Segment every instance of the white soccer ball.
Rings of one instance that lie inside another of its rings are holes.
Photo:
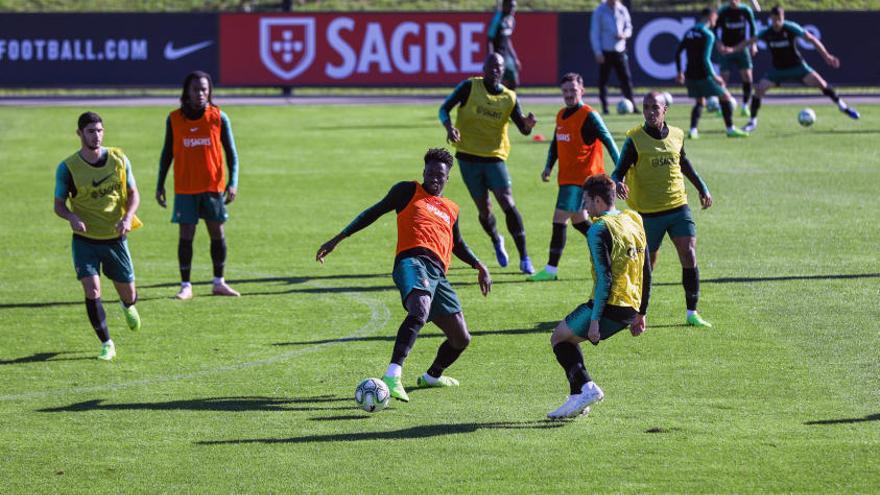
[[[382,410],[387,407],[390,399],[390,392],[387,385],[381,380],[376,378],[367,378],[358,384],[355,391],[355,401],[359,407],[368,412],[377,412]]]
[[[633,113],[634,109],[633,105],[631,101],[626,99],[621,99],[618,103],[616,107],[617,113],[623,115],[621,114],[626,114]]]
[[[706,107],[707,111],[712,113],[720,111],[720,102],[717,96],[712,96],[706,99]]]
[[[663,92],[662,95],[666,101],[668,107],[671,107],[673,104],[673,96],[668,92]]]
[[[798,122],[801,126],[808,127],[814,124],[816,120],[816,116],[815,111],[809,108],[805,108],[799,112],[798,117]]]

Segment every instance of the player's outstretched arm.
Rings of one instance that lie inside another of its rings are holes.
[[[826,64],[833,68],[839,68],[840,62],[838,58],[830,53],[824,45],[818,38],[808,31],[804,30],[803,37],[808,41],[813,44],[817,51],[819,52]]]
[[[225,193],[225,204],[233,203],[237,195],[239,161],[230,121],[225,112],[221,112],[221,143],[225,153],[229,176],[228,182]]]
[[[324,263],[324,258],[332,252],[335,248],[346,236],[341,233],[335,236],[320,246],[316,254],[316,261],[322,264]]]
[[[623,145],[617,162],[614,170],[611,175],[612,180],[614,180],[616,185],[617,197],[624,200],[628,199],[628,188],[624,182],[624,179],[630,167],[638,161],[638,154],[634,144],[628,136]]]
[[[520,133],[524,135],[529,135],[537,123],[535,115],[530,111],[528,115],[524,115],[518,100],[517,100],[510,117],[511,119],[517,127]]]
[[[452,125],[450,113],[456,105],[464,105],[469,97],[471,86],[471,80],[465,80],[459,84],[440,106],[438,114],[439,120],[446,130],[447,134],[446,140],[450,143],[457,143],[461,141],[460,131]]]

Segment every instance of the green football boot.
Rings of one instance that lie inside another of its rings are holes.
[[[537,273],[526,278],[527,281],[533,282],[554,281],[558,280],[557,274],[552,273],[548,272],[545,268]]]
[[[749,133],[734,127],[726,132],[727,137],[730,138],[744,138],[749,137]]]
[[[686,318],[686,324],[692,326],[704,328],[712,328],[713,326],[712,324],[705,320],[697,313],[694,313]]]
[[[115,345],[111,342],[102,345],[102,350],[97,359],[107,361],[111,360],[116,356]]]
[[[127,308],[123,304],[123,311],[127,323],[129,328],[133,331],[139,331],[141,328],[141,320],[138,312],[135,306],[133,305]]]
[[[390,392],[391,397],[395,398],[402,401],[407,402],[410,400],[402,384],[400,377],[384,376],[383,375],[382,380],[388,387]]]
[[[439,377],[435,383],[429,383],[424,377],[424,375],[420,375],[417,380],[417,386],[425,388],[426,387],[450,387],[459,386],[459,381],[451,377],[445,376]]]

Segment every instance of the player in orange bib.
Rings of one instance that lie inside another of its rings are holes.
[[[459,206],[442,195],[454,162],[452,155],[444,149],[429,149],[424,157],[423,182],[401,182],[394,185],[383,199],[360,214],[337,235],[322,245],[317,251],[316,260],[323,263],[324,259],[344,239],[365,228],[390,211],[396,210],[398,239],[392,277],[400,292],[402,302],[407,314],[398,331],[390,363],[383,378],[393,397],[403,401],[410,400],[401,382],[403,363],[413,346],[419,332],[426,322],[431,321],[445,333],[446,339],[440,346],[433,364],[417,381],[417,387],[439,387],[458,386],[458,381],[441,373],[454,363],[471,341],[458,297],[446,277],[452,254],[479,271],[478,280],[483,296],[487,295],[491,287],[489,270],[480,262],[461,237],[458,225]]]
[[[547,264],[543,270],[526,279],[530,281],[548,281],[557,280],[557,268],[566,243],[566,229],[569,219],[576,230],[585,236],[590,226],[589,217],[583,206],[583,184],[589,176],[605,173],[602,145],[607,149],[615,164],[619,155],[618,149],[600,114],[582,102],[584,91],[582,77],[576,73],[567,73],[561,78],[560,85],[565,106],[557,113],[555,133],[549,149],[546,164],[541,176],[543,182],[548,182],[558,157],[559,164],[558,179],[559,189],[553,219],[553,227]]]
[[[197,70],[188,75],[183,84],[180,108],[170,113],[166,123],[165,141],[160,161],[156,198],[161,207],[166,208],[165,180],[169,170],[174,162],[174,202],[172,222],[179,224],[178,258],[181,277],[181,287],[176,297],[183,300],[190,299],[193,295],[190,277],[193,254],[193,240],[199,219],[204,219],[211,239],[210,251],[214,269],[213,295],[240,296],[223,280],[227,249],[224,232],[224,224],[228,217],[225,205],[231,203],[237,196],[238,159],[229,118],[212,102],[213,84],[209,74]],[[227,177],[223,159],[224,151],[229,172]]]

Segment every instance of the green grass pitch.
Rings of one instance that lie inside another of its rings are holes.
[[[130,157],[143,199],[139,213],[146,227],[130,236],[141,300],[142,334],[128,333],[108,279],[103,279],[108,320],[119,354],[111,364],[95,360],[99,347],[87,319],[71,264],[69,227],[52,213],[53,169],[78,146],[74,124],[83,107],[0,108],[0,486],[3,493],[329,493],[814,492],[869,493],[880,487],[880,437],[878,203],[880,106],[862,106],[863,120],[854,123],[823,101],[813,128],[798,127],[795,106],[764,106],[758,133],[748,140],[726,140],[719,117],[703,117],[701,140],[686,143],[687,152],[713,193],[716,206],[701,212],[689,185],[699,235],[698,256],[703,281],[701,310],[714,330],[685,328],[679,264],[667,238],[661,251],[646,334],[634,339],[625,332],[585,353],[588,369],[607,395],[588,417],[564,425],[542,421],[564,398],[568,387],[548,345],[551,328],[590,293],[586,245],[571,228],[557,283],[530,284],[514,268],[499,269],[456,168],[446,194],[461,205],[463,236],[493,271],[495,286],[487,299],[480,297],[475,272],[455,262],[449,275],[462,299],[473,343],[448,373],[463,382],[458,390],[411,390],[412,401],[371,416],[355,408],[352,391],[361,379],[383,373],[403,311],[390,278],[395,232],[393,214],[341,244],[322,267],[314,262],[315,249],[400,180],[419,179],[424,149],[444,144],[435,106],[366,106],[228,107],[241,158],[240,190],[228,224],[228,280],[244,294],[240,299],[210,298],[208,237],[202,226],[196,238],[194,263],[195,299],[175,302],[177,230],[152,198],[167,108],[96,108],[105,119],[107,145],[122,147]],[[556,187],[539,181],[548,145],[515,134],[509,166],[535,266],[545,263]],[[410,387],[429,364],[441,339],[439,330],[428,324],[407,362],[404,379]],[[538,132],[551,135],[556,106],[536,106],[523,103],[540,117]],[[612,115],[606,119],[618,143],[639,117]],[[689,107],[675,105],[669,122],[686,128]]]

